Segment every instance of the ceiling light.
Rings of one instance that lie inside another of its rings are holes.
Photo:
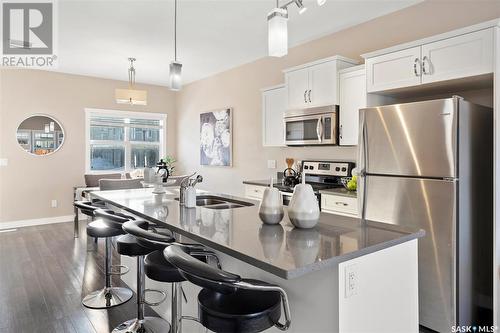
[[[288,17],[287,10],[282,8],[276,8],[268,14],[268,52],[269,56],[277,57],[281,57],[287,54],[288,48],[288,42],[287,23]]]
[[[323,6],[326,2],[326,0],[317,0],[317,3],[319,6]]]
[[[115,89],[115,95],[116,103],[120,104],[141,105],[147,105],[147,91],[143,90],[137,90],[133,89],[135,84],[135,69],[133,65],[135,58],[128,58],[130,65],[128,71],[129,85],[128,89]]]
[[[174,61],[170,63],[170,76],[169,80],[170,84],[170,89],[176,91],[180,90],[182,85],[182,80],[181,76],[182,68],[182,64],[177,61],[177,38],[176,40],[177,34],[177,0],[175,0],[174,3]]]
[[[307,9],[308,8],[304,6],[302,0],[294,0],[295,3],[299,9],[299,14],[303,14]]]

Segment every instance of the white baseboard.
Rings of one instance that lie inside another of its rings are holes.
[[[0,230],[5,229],[9,229],[25,227],[32,226],[49,224],[56,223],[69,222],[73,222],[74,219],[74,215],[68,215],[64,216],[61,216],[44,218],[34,219],[21,220],[5,222],[0,222]]]

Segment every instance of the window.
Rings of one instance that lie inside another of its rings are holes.
[[[151,167],[155,165],[165,153],[164,149],[165,145],[164,139],[166,119],[166,115],[162,114],[86,109],[86,136],[87,140],[86,161],[86,173],[94,173],[115,171],[120,172],[127,172],[138,168]]]

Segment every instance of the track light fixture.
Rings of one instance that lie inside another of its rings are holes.
[[[297,6],[299,14],[303,14],[307,9],[304,5],[302,0],[292,0],[281,6],[279,4],[279,0],[276,1],[276,7],[267,15],[268,25],[268,55],[274,57],[281,57],[287,54],[288,50],[288,34],[287,30],[288,12],[288,7],[293,4]],[[321,6],[325,4],[327,0],[317,0],[317,4]]]

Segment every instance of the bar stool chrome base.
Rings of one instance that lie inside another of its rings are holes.
[[[145,317],[143,320],[135,319],[127,321],[121,324],[114,329],[111,333],[166,333],[170,332],[170,326],[169,322],[159,317]]]
[[[114,307],[125,303],[131,299],[134,293],[130,289],[121,287],[109,287],[99,290],[95,291],[84,297],[82,304],[86,307],[92,309],[106,309]]]

